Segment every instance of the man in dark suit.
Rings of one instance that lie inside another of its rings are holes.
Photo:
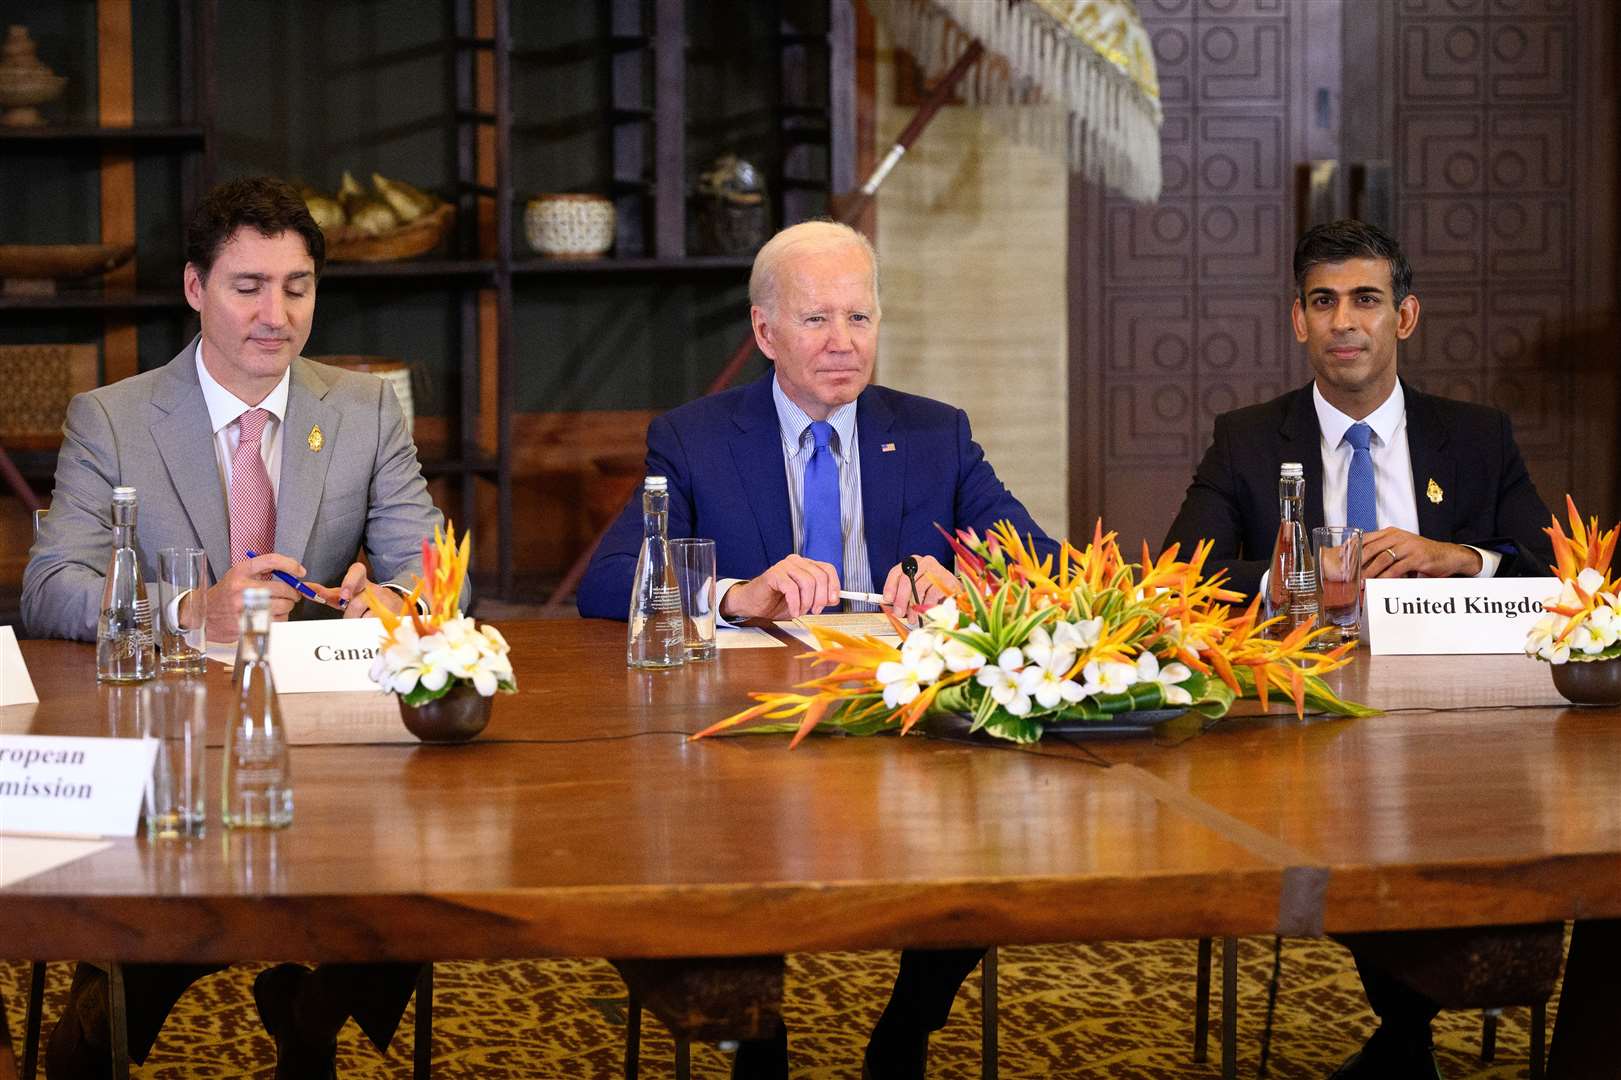
[[[1532,576],[1546,574],[1554,556],[1542,528],[1551,517],[1528,475],[1505,415],[1498,410],[1422,394],[1397,378],[1397,343],[1410,337],[1419,322],[1419,300],[1411,293],[1411,270],[1395,241],[1373,226],[1350,220],[1314,227],[1302,237],[1293,256],[1297,289],[1291,320],[1316,376],[1312,384],[1271,401],[1217,417],[1213,444],[1201,463],[1165,540],[1189,550],[1202,538],[1215,541],[1209,570],[1227,569],[1235,588],[1253,594],[1260,591],[1280,519],[1277,483],[1282,462],[1301,462],[1306,478],[1306,525],[1347,524],[1363,527],[1365,576]],[[1436,1077],[1428,1025],[1440,1006],[1404,980],[1403,956],[1420,951],[1425,934],[1419,932],[1346,936],[1380,1026],[1361,1051],[1333,1075],[1338,1080]]]
[[[905,555],[917,558],[919,600],[925,607],[941,599],[951,552],[936,527],[986,529],[1006,518],[1046,552],[1056,549],[987,463],[962,411],[935,401],[871,385],[880,319],[876,259],[865,237],[841,224],[811,221],[782,231],[756,257],[750,283],[751,317],[759,348],[775,364],[773,373],[751,384],[687,404],[655,420],[648,432],[647,472],[668,479],[670,535],[715,538],[722,616],[787,618],[840,606],[839,590],[881,591],[889,608],[904,618],[915,605],[900,563]],[[945,1025],[956,989],[982,956],[982,950],[906,950],[894,992],[865,1052],[866,1073],[882,1080],[923,1077],[929,1033]],[[639,498],[632,498],[594,556],[577,596],[584,616],[626,619],[642,528]],[[786,1032],[774,1038],[743,1044],[734,1063],[733,1076],[787,1077]]]

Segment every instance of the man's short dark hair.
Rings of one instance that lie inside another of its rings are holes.
[[[284,181],[268,176],[238,178],[218,185],[205,195],[188,225],[185,243],[186,260],[197,268],[199,274],[205,281],[223,245],[243,226],[251,227],[268,239],[290,231],[303,238],[317,278],[322,272],[325,256],[324,236],[295,188]]]
[[[1412,271],[1398,243],[1381,229],[1356,219],[1343,219],[1311,227],[1304,233],[1297,244],[1293,259],[1293,268],[1297,292],[1303,305],[1305,301],[1305,279],[1310,269],[1319,265],[1337,263],[1360,258],[1386,259],[1390,268],[1393,304],[1398,305],[1412,292]]]

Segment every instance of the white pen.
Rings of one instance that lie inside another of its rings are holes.
[[[888,606],[890,602],[881,594],[851,591],[841,590],[838,595],[842,599],[879,605]]]

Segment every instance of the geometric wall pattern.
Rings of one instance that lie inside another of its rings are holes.
[[[1294,226],[1293,193],[1299,78],[1292,44],[1299,5],[1281,0],[1146,0],[1137,5],[1153,43],[1165,117],[1161,135],[1164,188],[1157,205],[1142,207],[1076,182],[1072,200],[1072,297],[1071,330],[1085,359],[1072,374],[1073,445],[1071,529],[1088,532],[1099,513],[1134,551],[1140,537],[1156,548],[1208,441],[1215,414],[1270,398],[1305,380],[1304,366],[1287,325]]]
[[[1606,76],[1586,35],[1615,36],[1609,6],[1561,0],[1344,0],[1339,18],[1376,21],[1377,57],[1319,48],[1323,28],[1302,23],[1313,11],[1294,0],[1142,0],[1137,4],[1155,50],[1165,115],[1161,138],[1165,191],[1156,206],[1140,207],[1074,181],[1071,193],[1071,530],[1088,532],[1098,514],[1134,548],[1140,537],[1157,548],[1222,411],[1271,398],[1311,376],[1288,325],[1297,163],[1341,153],[1307,145],[1318,86],[1343,87],[1342,110],[1378,116],[1378,155],[1392,164],[1394,226],[1412,264],[1422,309],[1419,331],[1400,353],[1403,376],[1432,392],[1507,409],[1539,489],[1552,504],[1567,490],[1597,513],[1615,504],[1617,366],[1613,333],[1600,356],[1592,348],[1593,326],[1614,327],[1614,277],[1594,270],[1594,254],[1615,251],[1614,211],[1596,215],[1612,235],[1592,234],[1593,207],[1616,205],[1613,162],[1596,169],[1588,139],[1614,146],[1614,111],[1593,114]]]
[[[1579,412],[1571,357],[1560,355],[1570,336],[1580,242],[1577,214],[1578,64],[1578,6],[1566,0],[1405,0],[1395,8],[1392,39],[1396,208],[1400,239],[1416,271],[1415,289],[1424,304],[1419,332],[1402,357],[1407,376],[1429,391],[1495,405],[1510,412],[1520,445],[1546,500],[1573,488],[1581,448],[1573,444],[1573,417]]]

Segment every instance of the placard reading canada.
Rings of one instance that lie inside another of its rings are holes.
[[[1543,614],[1542,602],[1558,593],[1558,582],[1551,577],[1537,578],[1367,579],[1365,601],[1370,650],[1374,655],[1449,654],[1522,654],[1528,631]]]
[[[281,693],[365,691],[377,692],[379,688],[368,676],[384,635],[380,619],[361,618],[272,623],[269,638],[269,660],[276,689]]]
[[[134,835],[148,778],[152,775],[157,740],[151,739],[0,735],[0,833],[45,834],[97,837]]]

